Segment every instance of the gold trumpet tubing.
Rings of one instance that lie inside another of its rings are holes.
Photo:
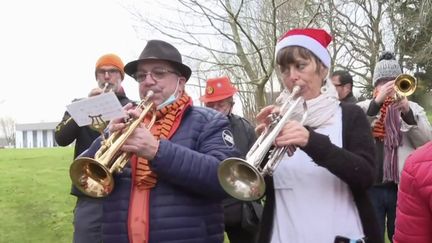
[[[130,158],[132,154],[130,153],[122,153],[115,161],[111,167],[110,171],[111,173],[116,172],[121,172],[126,165]],[[149,129],[153,126],[156,120],[156,113],[153,112],[152,115],[153,114],[151,119],[149,123],[147,124],[146,128]],[[151,106],[146,106],[149,107],[145,109],[141,114],[147,114],[147,112],[153,107]],[[143,120],[145,116],[140,117],[138,120],[141,121]],[[137,107],[140,107],[141,103],[140,105]]]
[[[122,153],[115,161],[111,167],[110,169],[110,173],[114,173],[115,172],[120,173],[123,169],[127,162],[129,161],[130,157],[130,153]]]
[[[394,89],[396,92],[393,98],[396,100],[400,100],[404,98],[405,97],[412,95],[415,91],[417,86],[417,80],[414,76],[407,74],[400,74],[395,80]]]
[[[148,99],[153,95],[153,92],[149,91],[148,95],[142,100],[136,109],[143,107],[146,105],[144,109],[141,113],[139,117],[131,123],[126,132],[121,134],[120,134],[118,130],[115,135],[111,136],[109,142],[111,143],[108,150],[104,153],[101,156],[100,160],[103,161],[108,161],[107,157],[108,158],[112,158],[118,153],[125,142],[130,136],[131,134],[142,121],[147,113],[153,107],[153,103],[147,104]],[[152,116],[156,116],[154,112]],[[113,142],[111,141],[116,140]]]

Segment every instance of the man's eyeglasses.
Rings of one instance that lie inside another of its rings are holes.
[[[170,70],[163,68],[156,68],[148,72],[141,71],[137,71],[133,76],[137,82],[143,82],[147,77],[147,75],[150,75],[153,80],[158,81],[164,79],[167,75],[171,73],[172,74],[180,75],[178,72]]]
[[[99,75],[106,75],[107,72],[110,75],[117,74],[115,73],[120,73],[120,70],[113,68],[109,69],[100,69],[96,70],[96,74]]]

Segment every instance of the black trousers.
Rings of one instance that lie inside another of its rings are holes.
[[[225,228],[230,243],[252,243],[256,242],[256,238],[258,229],[259,220],[261,216],[262,212],[262,205],[258,204],[255,202],[244,202],[231,198],[223,201],[224,206]]]
[[[239,227],[234,227],[226,226],[225,229],[226,232],[229,240],[230,240],[230,243],[254,243],[256,240],[256,233],[252,233],[244,229],[243,230],[241,226]]]

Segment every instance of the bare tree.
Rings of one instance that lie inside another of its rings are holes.
[[[6,141],[8,144],[9,145],[15,145],[15,120],[9,117],[3,117],[5,118],[0,118],[0,126],[5,137]]]
[[[131,11],[145,31],[156,31],[176,41],[180,44],[185,44],[194,49],[186,56],[194,69],[194,77],[205,80],[209,77],[219,75],[228,75],[239,89],[244,115],[249,118],[253,117],[260,108],[273,100],[272,94],[275,90],[279,92],[281,86],[274,74],[275,46],[278,37],[288,29],[295,27],[306,27],[312,23],[321,5],[321,1],[279,0],[216,0],[208,1],[186,0],[178,0],[182,8],[171,9],[179,14],[181,18],[174,20],[162,20],[156,23],[149,18],[138,9]],[[165,9],[171,8],[167,5]]]
[[[379,55],[382,50],[389,49],[394,50],[394,43],[390,40],[394,37],[391,29],[385,27],[386,25],[388,5],[383,1],[361,0],[344,1],[342,0],[328,0],[324,5],[323,20],[328,26],[334,38],[331,50],[333,61],[332,69],[343,69],[347,70],[355,76],[357,81],[355,86],[361,90],[363,95],[367,96],[372,93],[371,77],[373,76],[373,70]],[[388,43],[386,47],[385,43]]]

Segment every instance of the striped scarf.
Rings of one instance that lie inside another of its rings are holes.
[[[380,115],[379,119],[375,123],[373,129],[373,137],[380,139],[384,144],[383,172],[383,182],[392,181],[399,183],[398,160],[398,147],[402,145],[402,136],[401,129],[400,110],[396,108],[393,104],[393,97],[387,97],[382,106],[380,110]]]
[[[182,97],[172,104],[165,107],[157,111],[156,116],[156,122],[151,131],[155,138],[159,140],[162,138],[167,139],[172,135],[170,133],[176,119],[183,110],[186,104],[189,104],[190,98],[186,93]],[[139,157],[137,163],[135,178],[135,183],[139,189],[148,189],[152,188],[156,185],[157,181],[157,175],[151,169],[147,160],[143,158]]]

